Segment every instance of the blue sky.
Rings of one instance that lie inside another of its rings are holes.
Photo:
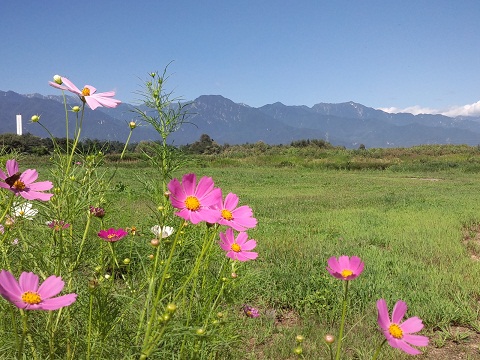
[[[98,91],[115,90],[120,101],[135,103],[142,83],[152,71],[162,71],[169,62],[167,89],[185,100],[192,100],[201,95],[219,94],[237,102],[257,107],[279,101],[287,105],[313,105],[320,102],[335,103],[354,101],[370,107],[401,111],[480,115],[480,0],[406,0],[402,1],[282,0],[152,1],[140,0],[87,0],[79,1],[50,0],[46,1],[0,1],[0,90],[11,90],[24,94],[37,92],[45,95],[58,93],[47,85],[54,74],[66,76],[80,88],[87,84],[97,87]]]

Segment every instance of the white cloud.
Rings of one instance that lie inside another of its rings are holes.
[[[462,116],[480,116],[480,100],[478,102],[461,106],[454,106],[446,110],[441,110],[424,107],[417,105],[401,109],[401,108],[392,107],[384,108],[379,108],[377,109],[389,113],[410,113],[414,115],[423,114],[440,114],[451,117]]]

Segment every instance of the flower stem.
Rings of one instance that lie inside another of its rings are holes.
[[[386,342],[388,340],[384,339],[379,345],[376,350],[372,358],[372,360],[376,360],[379,354],[381,349]]]
[[[127,139],[125,145],[121,154],[120,159],[124,159],[123,158],[124,155],[130,140],[133,130],[134,129],[131,129]]]
[[[344,329],[347,306],[347,304],[348,290],[349,280],[345,281],[345,289],[344,294],[343,305],[341,321],[339,333],[336,354],[335,360],[339,360],[341,355],[341,347]]]

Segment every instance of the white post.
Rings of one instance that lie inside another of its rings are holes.
[[[22,115],[16,115],[17,132],[17,135],[22,135]]]

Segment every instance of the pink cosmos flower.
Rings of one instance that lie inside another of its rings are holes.
[[[256,247],[256,241],[252,239],[248,241],[248,237],[246,232],[239,232],[235,240],[233,229],[228,228],[225,233],[219,233],[221,241],[219,243],[220,247],[227,252],[226,256],[234,260],[243,261],[247,261],[252,260],[257,258],[258,253],[249,251]]]
[[[62,85],[58,84],[55,82],[49,82],[50,86],[60,89],[69,91],[78,95],[82,101],[87,103],[92,110],[94,110],[100,106],[111,108],[115,108],[115,107],[122,102],[111,97],[115,96],[115,91],[96,93],[96,88],[90,85],[86,85],[81,91],[67,78],[63,77],[61,79],[63,83]]]
[[[350,258],[347,256],[341,256],[338,260],[334,257],[328,258],[328,265],[327,270],[330,274],[336,278],[344,280],[352,280],[358,277],[362,272],[364,268],[364,264],[359,257],[353,256]]]
[[[113,228],[111,228],[107,230],[101,230],[98,234],[99,237],[108,242],[115,242],[120,240],[124,237],[128,235],[127,231],[121,228],[117,230]]]
[[[89,207],[90,211],[90,214],[95,217],[102,219],[105,215],[105,211],[104,209],[100,207],[95,207],[91,206]]]
[[[228,193],[224,201],[220,200],[217,206],[220,211],[221,215],[220,219],[218,221],[219,224],[229,226],[238,231],[244,231],[250,228],[254,228],[257,224],[257,220],[253,217],[253,213],[251,208],[247,206],[241,206],[237,208],[238,203],[239,199],[237,195],[232,193]]]
[[[49,181],[35,182],[38,177],[38,172],[33,169],[28,169],[21,173],[20,174],[17,160],[11,159],[6,162],[7,175],[0,168],[0,179],[4,181],[0,183],[0,187],[10,190],[17,196],[19,195],[28,200],[36,200],[47,201],[54,195],[49,193],[44,193],[41,191],[50,190],[54,185]]]
[[[56,310],[70,305],[76,301],[77,294],[73,293],[53,298],[60,293],[64,286],[64,282],[61,278],[54,275],[49,277],[39,286],[39,279],[37,275],[31,272],[24,272],[20,275],[18,283],[12,274],[9,271],[3,270],[0,273],[0,295],[17,307],[26,310]]]
[[[242,308],[244,312],[247,317],[256,318],[260,316],[259,310],[255,308],[248,305],[243,305],[243,308]]]
[[[377,300],[378,318],[378,323],[390,346],[397,348],[411,355],[416,355],[422,353],[417,349],[412,347],[410,344],[416,346],[427,346],[429,342],[428,337],[420,335],[413,335],[411,334],[421,330],[424,326],[421,319],[417,317],[413,317],[409,318],[402,323],[401,321],[405,315],[407,308],[406,303],[400,300],[396,303],[393,309],[391,322],[389,315],[387,305],[384,299]]]
[[[196,175],[192,173],[183,176],[181,185],[177,179],[173,179],[168,183],[168,188],[171,193],[169,198],[173,207],[181,210],[175,214],[194,224],[204,221],[211,223],[216,223],[219,219],[219,212],[213,208],[221,199],[221,190],[218,188],[214,188],[214,183],[211,177],[202,177],[196,187]]]

